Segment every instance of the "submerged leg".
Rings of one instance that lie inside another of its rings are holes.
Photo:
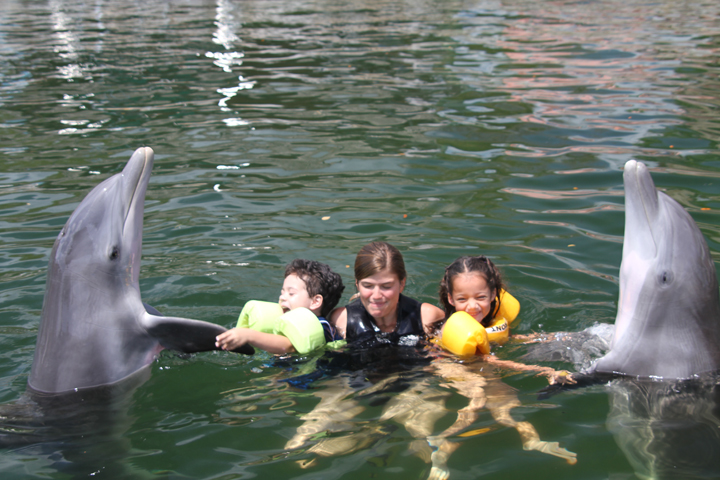
[[[448,480],[450,473],[447,466],[447,462],[451,454],[460,446],[458,443],[449,441],[445,438],[440,438],[437,437],[433,440],[428,439],[428,441],[435,449],[431,456],[431,461],[432,465],[428,480]]]
[[[434,438],[446,438],[457,434],[465,429],[476,421],[479,416],[479,412],[485,405],[485,397],[481,398],[471,398],[469,404],[458,411],[456,421],[444,431]]]
[[[548,442],[540,440],[539,435],[535,428],[527,421],[518,422],[513,419],[510,413],[511,408],[521,405],[516,398],[514,401],[508,401],[501,405],[497,405],[490,409],[492,416],[501,424],[515,428],[519,432],[524,450],[536,450],[544,453],[562,458],[572,465],[577,462],[577,454],[560,447],[558,442]]]
[[[380,427],[367,428],[359,432],[353,433],[339,437],[328,438],[324,438],[308,449],[308,452],[324,457],[349,454],[369,447],[380,437],[388,434]],[[302,468],[306,468],[314,464],[314,460],[299,462]]]
[[[296,449],[302,446],[314,436],[325,431],[340,431],[350,428],[347,422],[365,410],[354,399],[348,398],[353,392],[347,377],[340,377],[339,381],[322,389],[317,390],[315,395],[320,397],[320,402],[312,411],[302,416],[303,423],[297,430],[295,435],[285,445],[286,450]]]
[[[386,407],[379,421],[393,420],[403,425],[410,435],[417,439],[411,443],[410,450],[426,462],[431,462],[432,466],[429,479],[436,480],[446,480],[449,476],[446,462],[452,452],[459,446],[442,438],[431,437],[436,421],[448,413],[445,407],[445,399],[450,394],[432,387],[427,379],[413,384],[410,388],[393,398]],[[434,443],[431,438],[437,438]]]

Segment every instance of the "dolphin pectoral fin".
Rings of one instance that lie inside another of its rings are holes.
[[[179,351],[185,353],[192,353],[205,351],[220,350],[215,344],[216,336],[226,331],[224,327],[203,321],[174,317],[159,316],[146,313],[142,320],[147,332],[159,342],[164,348]],[[256,352],[252,346],[246,344],[232,351],[248,355],[252,355]]]
[[[158,316],[162,316],[162,313],[161,313],[156,309],[152,306],[144,302],[143,303],[143,307],[145,308],[146,312],[152,315]]]

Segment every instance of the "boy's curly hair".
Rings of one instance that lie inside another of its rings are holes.
[[[285,277],[289,275],[294,274],[305,282],[306,288],[310,297],[320,294],[323,299],[321,310],[321,316],[327,317],[338,303],[345,288],[340,275],[332,271],[329,266],[323,263],[315,261],[302,259],[296,259],[286,266]]]

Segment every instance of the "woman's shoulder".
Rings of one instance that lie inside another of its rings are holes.
[[[347,311],[345,307],[338,307],[333,310],[328,317],[330,324],[334,326],[343,338],[346,338],[347,318]]]
[[[337,321],[341,318],[347,318],[347,311],[345,307],[338,307],[334,309],[333,309],[327,317],[328,321],[332,324],[336,324]]]
[[[445,317],[445,312],[437,306],[427,303],[422,303],[421,308],[421,314],[424,326],[425,325],[433,324],[444,319]]]

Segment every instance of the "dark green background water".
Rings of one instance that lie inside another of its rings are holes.
[[[716,259],[720,253],[719,211],[720,9],[716,1],[656,2],[636,0],[584,2],[542,1],[173,1],[8,1],[0,9],[0,402],[15,402],[24,392],[31,365],[42,304],[48,255],[57,233],[82,197],[101,180],[120,171],[134,149],[147,144],[156,151],[154,172],[147,194],[141,286],[144,300],[169,315],[204,319],[230,327],[247,299],[276,299],[286,263],[297,257],[319,259],[341,273],[352,294],[352,264],[359,247],[373,240],[385,240],[401,248],[409,271],[408,294],[433,303],[443,268],[461,254],[487,254],[503,269],[510,290],[523,304],[518,332],[576,330],[614,321],[623,230],[622,164],[633,157],[649,164],[657,185],[687,208],[702,230]],[[94,447],[68,454],[63,440],[0,452],[2,478],[142,477],[233,478],[425,478],[429,466],[406,451],[412,437],[393,423],[373,445],[352,454],[320,460],[316,467],[303,471],[282,448],[318,400],[304,392],[272,393],[272,380],[293,373],[271,365],[268,353],[247,358],[225,353],[204,353],[185,359],[165,352],[152,367],[151,379],[136,391],[112,439],[84,437]],[[556,441],[579,456],[577,466],[541,453],[523,451],[516,431],[505,427],[465,439],[449,461],[451,478],[630,478],[633,470],[606,427],[608,396],[600,387],[537,401],[535,394],[546,382],[530,375],[501,371],[504,381],[517,389],[523,406],[512,411],[515,418],[533,423],[543,440]],[[454,394],[437,432],[449,425],[466,400]],[[382,408],[366,401],[357,429],[378,419]],[[495,349],[501,358],[519,358],[523,349]],[[259,401],[240,398],[235,390],[266,393]],[[495,425],[486,411],[473,428]]]

